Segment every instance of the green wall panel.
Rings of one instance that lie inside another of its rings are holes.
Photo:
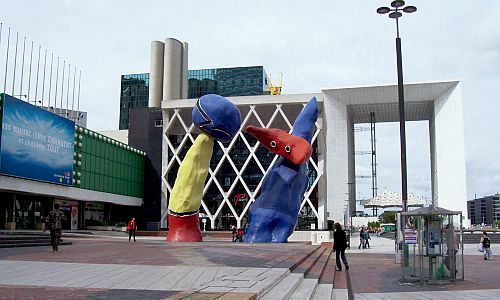
[[[77,126],[75,137],[75,174],[81,173],[81,176],[74,176],[75,180],[73,186],[79,188],[136,197],[143,197],[145,153],[127,146],[117,141],[82,127]]]

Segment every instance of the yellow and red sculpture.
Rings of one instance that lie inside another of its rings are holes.
[[[193,123],[203,132],[198,136],[181,163],[173,189],[170,196],[168,208],[168,219],[169,229],[166,240],[176,242],[202,242],[202,237],[199,225],[199,210],[203,193],[203,188],[209,169],[215,139],[224,142],[230,141],[237,133],[241,125],[241,118],[239,110],[232,102],[221,96],[212,94],[200,97],[192,111]]]

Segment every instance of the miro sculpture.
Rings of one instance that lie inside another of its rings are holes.
[[[169,229],[166,240],[174,242],[202,242],[202,237],[199,224],[199,211],[203,194],[203,189],[210,165],[215,139],[225,143],[231,141],[239,130],[241,125],[241,116],[239,110],[232,102],[221,96],[210,93],[199,98],[192,112],[193,123],[202,131],[188,151],[179,168],[175,183],[170,196],[168,208],[168,217]]]
[[[262,183],[261,194],[249,208],[249,217],[247,229],[243,238],[243,242],[258,243],[284,243],[292,233],[298,218],[299,209],[308,185],[307,164],[312,152],[311,142],[315,129],[315,124],[319,111],[317,101],[314,96],[307,104],[298,116],[294,123],[292,133],[290,134],[280,129],[266,128],[259,128],[252,126],[246,127],[246,132],[254,136],[264,146],[274,153],[280,156],[264,178]]]

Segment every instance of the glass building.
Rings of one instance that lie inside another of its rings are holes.
[[[135,107],[148,107],[149,89],[149,73],[144,73],[142,74],[129,74],[121,76],[120,110],[119,127],[120,130],[124,129],[128,129],[129,125],[129,109]]]
[[[253,66],[249,67],[244,67],[224,68],[212,69],[188,70],[188,98],[198,98],[206,94],[218,94],[225,97],[238,96],[244,96],[261,95],[268,91],[269,80],[263,66]]]
[[[236,96],[250,96],[267,94],[269,89],[269,80],[263,66],[252,66],[248,67],[220,68],[212,69],[188,70],[188,98],[198,98],[207,94],[218,94],[225,97]],[[149,95],[149,73],[141,74],[129,74],[121,76],[120,116],[119,123],[119,130],[128,129],[129,125],[129,109],[135,107],[147,107]]]

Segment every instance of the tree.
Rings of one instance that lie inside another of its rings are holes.
[[[383,213],[379,216],[379,222],[382,224],[395,224],[396,222],[396,212],[392,211],[388,211]]]
[[[374,221],[372,222],[368,222],[368,228],[375,229],[380,227],[380,223],[378,221]]]

